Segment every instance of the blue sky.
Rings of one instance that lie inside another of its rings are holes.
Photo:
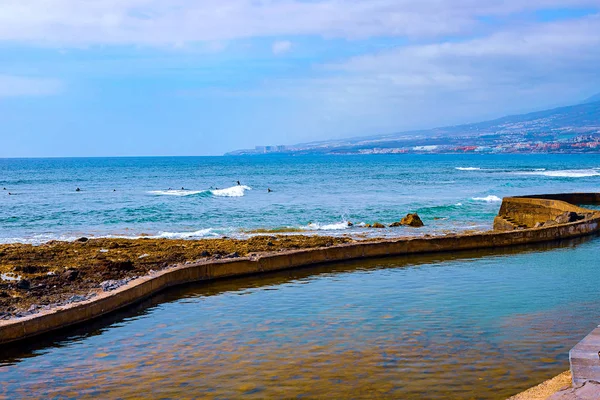
[[[0,0],[0,114],[2,142],[0,157],[168,155],[214,155],[240,148],[387,133],[483,120],[510,114],[575,103],[600,91],[600,0],[345,0],[89,0]]]

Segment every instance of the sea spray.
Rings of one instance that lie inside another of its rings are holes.
[[[491,203],[492,202],[498,202],[502,201],[502,199],[494,195],[489,195],[485,197],[473,197],[472,200],[475,201],[479,201]]]
[[[210,191],[214,196],[221,197],[240,197],[244,196],[246,190],[252,190],[252,188],[248,186],[244,185],[233,186],[228,188],[211,190]]]

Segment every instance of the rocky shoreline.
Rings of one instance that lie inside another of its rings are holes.
[[[0,245],[0,320],[24,317],[61,306],[91,299],[101,293],[114,290],[141,276],[149,275],[178,264],[249,256],[288,250],[326,247],[355,241],[346,237],[304,236],[296,235],[290,236],[279,235],[275,236],[259,236],[244,240],[228,239],[181,240],[163,239],[93,239],[81,238],[73,242],[49,242],[43,245],[13,244]]]

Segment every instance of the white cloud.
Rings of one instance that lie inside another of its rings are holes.
[[[315,68],[313,77],[303,78],[272,79],[259,89],[249,92],[237,92],[239,96],[265,96],[291,98],[303,101],[305,115],[297,117],[305,122],[302,126],[305,131],[330,137],[338,132],[348,135],[389,132],[480,120],[580,101],[600,88],[600,76],[597,71],[600,60],[600,16],[594,16],[575,20],[523,26],[518,29],[508,29],[474,39],[400,47],[375,54],[358,56],[345,61]]]
[[[272,46],[272,50],[273,54],[277,55],[285,53],[291,50],[293,44],[289,41],[275,41]]]
[[[0,75],[0,97],[38,96],[45,96],[57,94],[61,91],[63,86],[61,82],[55,79],[35,78],[24,77],[8,75]]]
[[[0,41],[10,41],[65,45],[98,44],[133,44],[170,45],[189,42],[230,40],[243,38],[300,35],[316,35],[325,37],[360,38],[381,36],[433,37],[443,35],[466,34],[481,26],[481,17],[493,17],[551,7],[600,6],[600,0],[376,0],[316,0],[312,1],[294,0],[166,0],[0,0]]]

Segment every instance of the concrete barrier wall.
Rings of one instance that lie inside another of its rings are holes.
[[[582,209],[591,216],[587,219],[567,224],[533,229],[473,234],[461,234],[432,237],[384,240],[375,242],[358,242],[323,248],[287,251],[255,257],[247,257],[229,260],[214,260],[176,266],[156,273],[150,276],[141,277],[114,291],[102,293],[87,301],[73,304],[19,319],[0,321],[0,344],[27,338],[71,325],[81,323],[119,309],[152,295],[169,287],[185,283],[248,275],[325,263],[367,258],[377,258],[381,257],[502,247],[573,238],[591,234],[600,231],[600,212]],[[511,197],[508,204],[516,209],[520,207],[525,210],[559,210],[575,207],[561,201],[548,203],[538,203],[546,199],[523,202]],[[536,206],[530,209],[531,203]]]
[[[569,355],[573,386],[577,387],[582,385],[589,381],[593,381],[600,382],[600,326],[593,331],[574,347],[570,350]]]
[[[549,220],[553,220],[566,212],[576,212],[582,214],[590,213],[590,210],[574,205],[577,204],[600,204],[600,196],[593,193],[582,193],[580,194],[567,194],[545,195],[522,197],[510,197],[504,198],[499,212],[499,217],[494,225],[500,230],[509,230],[510,226],[503,228],[501,219],[504,218],[509,225],[511,220],[526,227],[534,227],[536,223],[543,223]]]
[[[584,205],[586,204],[591,205],[595,204],[596,205],[600,205],[600,193],[561,193],[559,194],[552,194],[536,195],[526,196],[527,198],[542,199],[558,200],[576,205]]]

